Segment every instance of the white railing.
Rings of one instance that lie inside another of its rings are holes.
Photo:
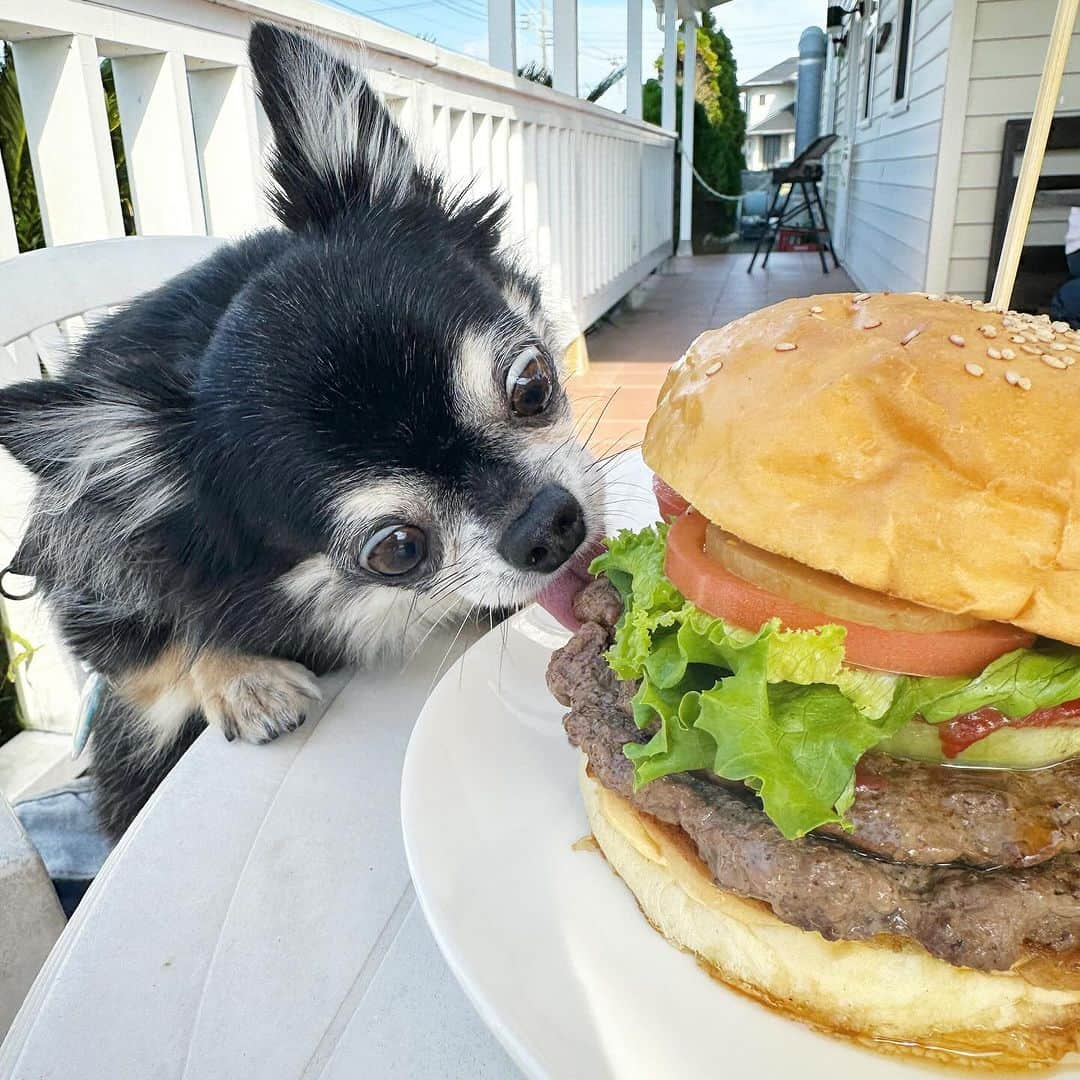
[[[253,17],[306,26],[333,37],[364,43],[371,80],[423,153],[440,162],[453,178],[506,189],[511,198],[510,239],[521,244],[568,302],[583,330],[672,253],[673,135],[527,81],[366,20],[308,0],[0,0],[0,36],[12,44],[47,244],[63,244],[124,234],[98,58],[111,57],[137,231],[145,235],[238,235],[271,222],[262,195],[268,128],[253,92],[244,46]],[[0,189],[0,259],[18,253],[8,200]]]

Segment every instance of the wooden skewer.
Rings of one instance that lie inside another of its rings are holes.
[[[1080,0],[1059,0],[1038,92],[997,269],[991,303],[998,307],[1009,308],[1021,253],[1025,242],[1032,207],[1043,162],[1047,142]]]

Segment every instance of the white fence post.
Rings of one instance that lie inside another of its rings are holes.
[[[682,127],[679,145],[681,153],[680,168],[680,230],[677,254],[681,256],[693,255],[692,236],[693,176],[694,110],[696,94],[696,63],[697,29],[696,16],[692,15],[684,20],[683,29],[684,51],[682,115]]]
[[[12,47],[46,242],[52,245],[118,236],[124,233],[115,163],[111,146],[99,60],[94,39],[82,33],[13,42]]]
[[[488,37],[488,63],[495,67],[516,74],[517,70],[516,45],[516,0],[488,0],[487,9]]]
[[[578,7],[577,0],[553,0],[553,60],[552,85],[555,90],[577,97],[578,93]]]
[[[145,235],[179,235],[204,234],[206,229],[184,55],[171,52],[114,58],[112,64],[129,180],[131,186],[137,231]]]
[[[237,236],[258,227],[265,221],[260,180],[256,173],[262,161],[253,99],[241,69],[237,67],[213,67],[188,72],[190,98],[208,234],[219,236]]]
[[[676,36],[677,32],[677,0],[665,0],[663,17],[664,27],[664,39],[662,85],[662,113],[661,126],[668,131],[674,131],[676,127],[676,78],[677,56]]]
[[[625,74],[626,96],[626,115],[632,119],[642,119],[642,59],[643,43],[642,20],[642,0],[627,0],[627,61]]]

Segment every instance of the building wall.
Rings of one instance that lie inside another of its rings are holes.
[[[827,202],[843,263],[856,282],[865,289],[915,290],[924,287],[933,207],[953,0],[917,0],[912,31],[911,63],[906,102],[893,102],[899,40],[899,0],[882,0],[876,18],[876,28],[892,21],[894,31],[881,53],[872,53],[871,103],[869,119],[863,118],[865,71],[860,62],[868,24],[861,21],[851,28],[847,55],[839,60],[831,56],[822,132],[836,131],[841,137],[827,160]]]
[[[1057,0],[978,0],[960,148],[959,178],[946,281],[947,291],[982,297],[985,288],[997,181],[1006,119],[1029,116],[1033,110]],[[1029,243],[1054,244],[1063,242],[1067,208],[1035,205],[1027,237]],[[1074,33],[1055,115],[1080,112],[1080,33]],[[1043,172],[1080,172],[1080,151],[1048,154]]]
[[[746,108],[748,129],[765,120],[773,113],[795,102],[795,83],[785,83],[752,87],[748,87],[745,92],[747,97]],[[764,104],[760,103],[763,96],[765,100]]]
[[[754,171],[759,171],[773,166],[765,164],[764,153],[764,135],[749,135],[744,148],[744,154],[746,161],[746,169]],[[791,161],[794,156],[795,135],[792,133],[780,133],[780,150],[779,155],[773,165]]]

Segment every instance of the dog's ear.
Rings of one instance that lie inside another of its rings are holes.
[[[71,457],[72,410],[79,405],[78,396],[68,384],[50,379],[38,379],[15,384],[0,391],[0,442],[20,463],[42,478],[51,476],[64,467]]]
[[[269,166],[276,188],[272,195],[275,212],[284,225],[295,230],[310,224],[322,227],[350,208],[385,201],[403,201],[422,180],[412,150],[361,72],[341,56],[336,55],[309,37],[265,23],[255,23],[249,41],[249,54],[261,101],[273,129],[276,150]]]

